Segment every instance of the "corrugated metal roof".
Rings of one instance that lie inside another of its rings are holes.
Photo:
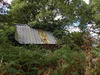
[[[20,44],[56,44],[57,43],[55,38],[51,32],[40,30],[30,28],[28,25],[16,25],[16,29],[15,38]]]

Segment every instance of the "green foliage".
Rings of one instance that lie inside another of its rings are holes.
[[[100,19],[100,9],[99,11],[100,4],[100,0],[90,0],[90,4],[89,4],[91,8],[91,11],[92,15],[91,15],[94,22],[95,22],[97,28],[98,26],[100,29],[100,21],[99,23]]]
[[[62,73],[62,75],[66,73],[67,74],[69,73],[72,74],[70,73],[75,71],[73,70],[71,71],[72,66],[76,68],[77,68],[76,71],[78,73],[77,71],[81,71],[79,70],[81,66],[82,68],[81,64],[80,67],[77,67],[78,64],[77,64],[80,60],[80,62],[84,62],[84,56],[82,56],[81,52],[80,54],[76,52],[74,52],[69,48],[71,47],[62,48],[53,52],[52,52],[49,50],[26,50],[26,48],[22,47],[15,47],[11,46],[13,47],[3,49],[3,48],[1,49],[0,47],[0,58],[2,62],[1,63],[1,69],[0,69],[2,72],[3,73],[6,75],[13,74],[26,74],[35,75],[39,74],[37,73],[42,74],[48,70],[51,69],[50,72],[50,74],[58,74],[57,70],[61,70],[59,71],[61,75]],[[55,71],[52,70],[55,69]],[[5,74],[4,72],[5,70]]]
[[[4,47],[9,47],[6,45],[11,45],[9,44],[13,43],[14,37],[15,28],[13,27],[11,27],[6,24],[5,24],[1,26],[0,33],[0,45]]]
[[[85,71],[85,70],[89,65],[89,70],[90,68],[92,69],[88,71],[92,74],[89,75],[93,75],[100,74],[100,72],[98,68],[100,68],[100,65],[98,64],[100,57],[100,48],[96,48],[90,52],[88,49],[87,53],[86,53],[81,50],[81,46],[84,45],[84,49],[85,49],[91,45],[92,43],[86,39],[88,38],[87,36],[83,38],[82,39],[83,34],[82,36],[83,33],[78,32],[74,32],[67,35],[65,35],[65,31],[64,29],[66,25],[74,23],[73,22],[73,20],[79,20],[80,18],[80,28],[83,29],[86,27],[86,23],[89,22],[91,23],[93,21],[97,23],[95,24],[99,24],[99,11],[98,9],[100,1],[98,0],[97,0],[98,2],[96,4],[96,0],[93,0],[93,3],[89,6],[82,0],[71,0],[73,1],[67,0],[20,0],[13,0],[11,5],[11,9],[7,15],[0,15],[0,62],[0,75],[82,75],[86,74]],[[27,24],[34,28],[35,28],[52,31],[57,38],[60,39],[61,39],[62,44],[62,48],[52,51],[43,49],[35,45],[25,45],[21,46],[19,45],[15,46],[16,41],[14,39],[14,34],[15,30],[14,26],[9,26],[12,24],[16,24],[14,23],[23,24]],[[62,19],[58,19],[56,20],[57,15],[61,15],[62,17]],[[95,11],[98,10],[97,12]],[[95,62],[94,60],[95,58]]]
[[[0,22],[7,22],[6,17],[6,15],[0,15]]]
[[[54,51],[41,49],[38,47],[34,45],[26,45],[19,47],[21,46],[12,46],[10,41],[8,40],[13,38],[10,38],[14,32],[14,28],[7,25],[6,25],[2,28],[4,29],[0,29],[1,32],[0,36],[1,35],[4,37],[0,37],[1,40],[0,41],[3,40],[2,42],[5,42],[2,44],[0,44],[0,61],[1,59],[0,66],[0,74],[11,75],[11,74],[14,75],[18,74],[25,75],[39,75],[43,74],[56,75],[63,75],[67,74],[72,75],[84,75],[84,70],[86,65],[85,62],[85,57],[84,53],[79,47],[77,42],[80,42],[79,38],[81,37],[81,33],[77,32],[79,33],[74,32],[70,34],[70,39],[68,36],[64,36],[65,38],[64,37],[63,42],[64,40],[66,45],[62,45],[64,46],[60,49]],[[70,41],[71,39],[72,43],[70,45]],[[75,47],[71,48],[73,44],[74,46]],[[98,74],[99,72],[99,70],[97,70]],[[95,69],[96,70],[95,67],[93,70]],[[94,64],[92,65],[94,66]]]
[[[57,33],[56,37],[57,36],[59,38],[64,34],[64,30],[63,28],[65,25],[64,21],[65,21],[64,19],[60,20],[61,19],[56,20],[54,19],[58,16],[57,15],[61,14],[60,8],[57,6],[62,4],[60,2],[59,0],[52,1],[54,0],[48,0],[50,1],[46,0],[40,0],[42,1],[38,0],[32,0],[34,1],[30,0],[13,0],[11,6],[11,8],[8,15],[10,16],[13,24],[19,23],[17,24],[27,24],[31,27],[38,29],[41,29],[54,32],[55,33]],[[59,32],[56,30],[60,30]]]
[[[9,13],[12,17],[13,23],[23,24],[27,24],[31,26],[31,27],[49,30],[51,31],[57,29],[61,28],[60,29],[60,30],[66,25],[68,25],[73,23],[73,20],[77,20],[76,21],[80,19],[81,17],[80,23],[80,27],[83,28],[84,28],[84,27],[89,20],[90,22],[89,18],[90,20],[89,6],[82,0],[73,0],[71,1],[67,0],[69,1],[63,0],[40,0],[42,1],[38,0],[13,0],[11,5],[11,9]],[[58,17],[59,15],[63,16],[61,18],[63,19],[56,19],[57,15]]]
[[[91,51],[98,57],[100,57],[100,48],[95,48],[95,49]]]
[[[61,39],[63,35],[64,37],[66,34],[65,35],[65,30],[61,30],[55,29],[57,30],[54,30],[53,34],[55,34],[53,35],[59,39]]]
[[[77,50],[77,51],[81,49],[82,41],[83,43],[82,37],[82,33],[80,32],[71,32],[73,33],[69,33],[68,35],[63,36],[61,40],[63,42],[61,43],[67,46],[70,46],[73,50]]]

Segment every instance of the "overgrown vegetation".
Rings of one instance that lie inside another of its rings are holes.
[[[90,32],[86,30],[87,22],[89,23],[93,23],[97,24],[93,27],[96,28],[100,28],[99,17],[100,12],[99,11],[100,1],[98,0],[90,0],[91,4],[87,5],[83,0],[71,0],[73,1],[67,0],[40,0],[13,0],[11,6],[11,8],[7,15],[0,15],[0,75],[100,75],[100,64],[99,66],[100,60],[100,40],[96,41],[93,37],[90,36]],[[47,50],[40,47],[36,45],[21,45],[15,41],[14,37],[15,33],[15,29],[14,24],[17,24],[15,23],[22,24],[27,24],[31,26],[31,27],[52,31],[54,34],[60,41],[61,48],[51,51],[53,50]],[[66,26],[71,25],[74,21],[78,21],[76,20],[80,20],[79,28],[81,29],[81,32],[74,32],[70,33],[66,30]],[[55,18],[58,14],[62,15],[62,19],[58,19],[56,21]],[[98,46],[96,47],[92,47],[94,46],[92,45],[98,42]],[[0,2],[2,1],[4,0],[0,0]]]
[[[62,48],[53,51],[44,49],[34,45],[25,45],[21,46],[12,41],[15,38],[11,36],[14,35],[14,27],[10,27],[6,25],[1,29],[1,31],[0,36],[3,36],[1,37],[0,38],[0,73],[2,75],[82,75],[90,73],[88,74],[91,75],[95,75],[100,74],[100,73],[99,69],[100,65],[99,66],[100,59],[99,55],[100,56],[99,52],[100,48],[90,48],[92,47],[89,43],[90,37],[89,40],[87,34],[89,33],[86,33],[84,38],[83,41],[79,40],[79,38],[83,37],[82,33],[76,32],[70,33],[72,34],[67,35],[62,38],[64,42],[63,43]],[[85,50],[87,51],[82,51]],[[82,41],[82,45],[81,43]],[[67,39],[68,38],[70,39]],[[81,47],[82,46],[84,47]]]

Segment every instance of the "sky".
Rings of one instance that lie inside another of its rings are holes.
[[[89,4],[89,0],[83,0],[88,4]]]
[[[6,2],[10,4],[11,4],[11,1],[13,0],[3,0]],[[3,5],[1,1],[0,3],[0,7],[4,6]]]
[[[11,3],[12,0],[3,0],[6,2]]]

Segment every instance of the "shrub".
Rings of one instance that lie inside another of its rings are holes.
[[[79,52],[79,53],[72,50],[71,49],[70,47],[64,47],[58,50],[56,50],[53,52],[49,50],[33,50],[33,48],[31,49],[27,49],[23,47],[14,47],[12,46],[8,48],[0,49],[0,58],[2,62],[1,63],[1,68],[0,70],[1,74],[10,75],[10,74],[12,75],[16,74],[20,75],[24,74],[25,75],[36,75],[48,73],[53,74],[53,73],[57,74],[56,73],[61,75],[68,74],[73,75],[73,73],[80,74],[81,70],[83,70],[84,57],[82,52]]]

